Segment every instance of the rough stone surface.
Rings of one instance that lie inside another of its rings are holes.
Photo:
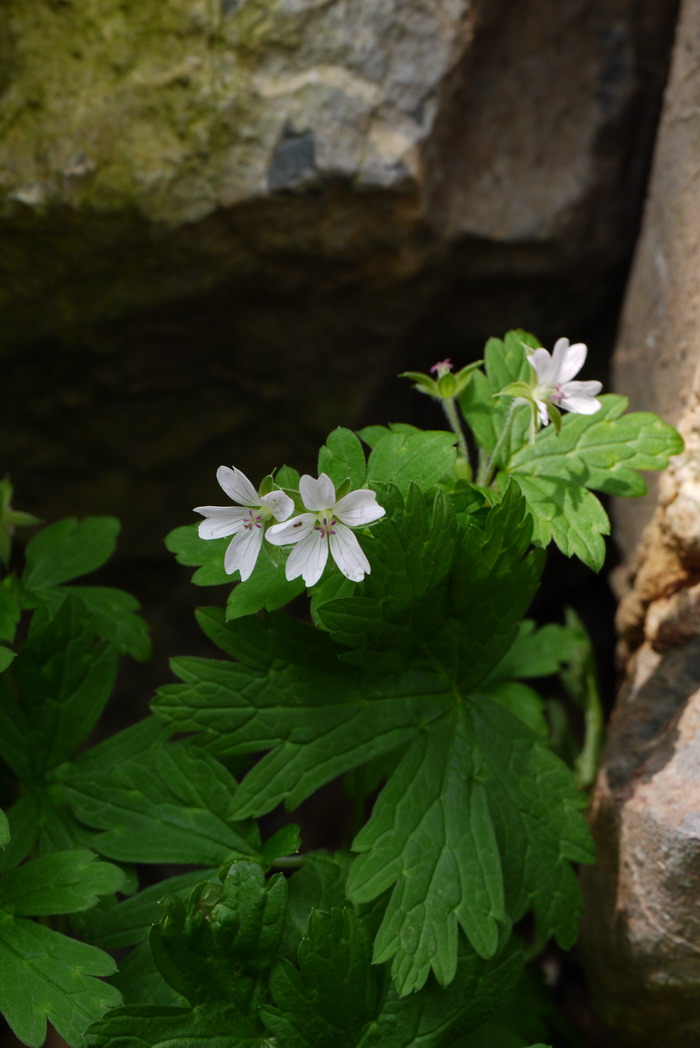
[[[634,232],[676,6],[674,2],[519,0],[173,0],[156,6],[136,0],[4,0],[0,39],[0,349],[7,399],[3,406],[0,469],[11,471],[24,504],[50,519],[68,511],[134,513],[130,543],[161,533],[203,500],[202,471],[233,460],[254,476],[287,459],[311,469],[313,448],[332,425],[378,420],[370,406],[390,374],[452,353],[458,360],[477,355],[484,338],[516,324],[532,328],[546,341],[564,333],[581,338],[621,280]]]
[[[605,756],[593,798],[591,818],[601,862],[583,876],[585,900],[582,948],[600,1012],[622,1048],[686,1048],[700,1043],[700,714],[700,359],[697,336],[700,289],[696,277],[700,260],[699,108],[700,90],[700,7],[688,1],[682,8],[643,227],[627,297],[614,370],[616,388],[630,394],[633,408],[654,410],[677,425],[685,440],[685,450],[661,477],[645,508],[623,503],[616,507],[618,537],[628,563],[617,571],[619,653],[626,680],[610,722]]]
[[[681,418],[691,392],[700,389],[698,341],[698,319],[700,315],[700,284],[696,278],[700,263],[700,194],[697,183],[700,157],[700,7],[690,1],[683,5],[657,144],[644,221],[628,289],[619,337],[613,360],[613,379],[615,386],[629,395],[633,409],[655,411],[674,424]],[[643,511],[638,506],[619,504],[616,514],[617,537],[625,556],[630,554],[653,511],[656,489],[654,481]]]
[[[659,653],[646,643],[637,653],[629,680],[618,702],[611,728],[604,769],[597,784],[592,813],[594,831],[600,854],[599,863],[583,875],[585,906],[581,946],[600,1013],[621,1046],[683,1048],[700,1043],[700,912],[698,905],[700,882],[700,640],[697,635],[682,646]]]
[[[693,392],[678,425],[686,446],[661,477],[656,510],[628,564],[617,571],[619,658],[626,679],[609,725],[606,750],[591,804],[591,822],[599,853],[599,864],[582,874],[585,902],[582,924],[582,950],[599,1013],[614,1034],[616,1044],[638,1048],[683,1048],[700,1042],[700,925],[697,908],[700,895],[700,587],[700,506],[697,465],[700,455],[700,403]]]

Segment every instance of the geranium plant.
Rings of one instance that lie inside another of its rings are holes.
[[[635,496],[645,491],[639,471],[661,469],[682,446],[677,432],[649,413],[627,413],[625,397],[600,394],[600,383],[572,381],[585,359],[585,347],[559,340],[552,356],[524,331],[488,341],[483,360],[454,372],[449,360],[408,378],[444,407],[450,428],[425,431],[403,423],[333,431],[319,451],[316,477],[279,467],[254,488],[240,454],[216,476],[231,504],[197,507],[202,520],[175,528],[166,543],[198,586],[227,586],[224,606],[199,607],[195,616],[213,647],[209,658],[177,657],[171,664],[176,681],[159,689],[148,718],[86,749],[84,744],[108,701],[119,657],[149,658],[149,639],[135,600],[121,590],[74,583],[110,557],[119,527],[111,518],[68,519],[40,529],[26,545],[23,567],[6,573],[0,585],[0,744],[8,800],[0,831],[0,1009],[19,1040],[38,1047],[50,1022],[69,1044],[111,1048],[410,1048],[509,1048],[567,1039],[538,976],[538,956],[551,938],[567,949],[576,939],[580,899],[573,864],[595,860],[583,811],[600,741],[600,715],[587,637],[576,617],[539,626],[526,618],[551,542],[597,571],[603,563],[609,519],[594,492]],[[296,824],[281,816],[340,778],[339,823],[348,826],[340,851],[309,851]],[[543,699],[528,681],[557,677],[590,728],[579,742],[562,725],[560,707]],[[0,523],[3,560],[15,526],[34,522],[12,510],[6,484]],[[177,867],[156,883],[148,868]],[[204,476],[204,497],[217,489]]]

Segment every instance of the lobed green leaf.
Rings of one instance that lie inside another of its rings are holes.
[[[42,856],[6,872],[0,876],[0,908],[20,917],[73,913],[93,907],[101,896],[122,890],[125,885],[124,873],[118,866],[98,861],[93,852],[85,850],[73,850]]]
[[[25,568],[21,582],[31,592],[40,592],[94,571],[107,561],[113,553],[120,528],[119,521],[111,517],[88,517],[80,521],[74,516],[44,527],[29,541],[25,553]]]
[[[47,1020],[51,1023],[62,1037],[75,1048],[81,1044],[87,1026],[120,1001],[118,990],[94,977],[110,975],[116,967],[111,957],[95,947],[74,940],[32,920],[13,916],[0,909],[0,1010],[18,1039],[31,1048],[38,1048],[45,1041]]]
[[[234,821],[231,814],[236,788],[235,780],[219,762],[199,749],[180,743],[153,747],[137,760],[106,768],[102,773],[94,770],[73,775],[67,785],[67,792],[79,820],[104,831],[94,838],[94,847],[102,854],[121,861],[191,863],[206,866],[216,866],[240,857],[257,857],[261,848],[256,826]]]

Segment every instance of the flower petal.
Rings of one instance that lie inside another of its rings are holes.
[[[351,527],[362,526],[378,519],[385,514],[385,510],[376,501],[376,493],[368,489],[359,489],[349,493],[339,500],[334,509],[334,515],[345,524]]]
[[[216,473],[217,480],[224,491],[235,503],[245,506],[260,506],[260,499],[257,492],[247,477],[239,469],[220,466]]]
[[[271,544],[280,546],[297,543],[307,536],[317,523],[317,515],[310,513],[302,513],[281,524],[272,525],[266,532],[266,538]]]
[[[340,523],[330,537],[330,552],[340,571],[349,579],[356,582],[362,581],[365,575],[371,572],[370,564],[361,548],[357,539],[351,530]]]
[[[595,396],[601,392],[602,388],[602,382],[595,380],[587,380],[585,381],[572,381],[564,384],[562,388],[562,392],[564,396],[582,394],[588,396]]]
[[[224,561],[224,567],[227,574],[232,574],[239,569],[241,581],[246,581],[251,575],[256,563],[261,546],[263,533],[261,528],[255,527],[251,529],[243,529],[233,538],[226,551]]]
[[[334,485],[327,474],[323,473],[316,479],[307,474],[301,477],[299,485],[299,490],[303,503],[307,510],[318,511],[331,509],[335,504],[336,498]]]
[[[568,346],[568,340],[558,340],[554,350],[556,355],[556,346],[563,341],[567,341],[567,347],[565,352],[560,361],[558,362],[555,377],[555,383],[563,384],[569,382],[582,368],[587,356],[587,346],[582,343],[578,343]]]
[[[313,528],[299,541],[290,554],[285,567],[286,578],[291,581],[301,575],[307,587],[314,585],[320,579],[326,564],[328,556],[328,542],[318,529]]]
[[[561,408],[574,413],[588,415],[596,413],[601,407],[600,401],[588,393],[583,391],[572,391],[566,393],[562,398],[558,406]],[[591,385],[599,385],[599,383],[590,383]],[[588,385],[588,383],[582,383],[579,385]]]
[[[290,515],[294,508],[293,500],[282,490],[276,489],[260,498],[260,504],[268,508],[277,521],[285,521]]]
[[[538,416],[541,423],[544,426],[548,425],[549,421],[549,416],[547,408],[547,402],[536,398],[535,403],[537,407]]]
[[[207,518],[199,523],[198,532],[200,539],[215,539],[231,535],[241,529],[244,518],[248,516],[248,510],[244,508],[228,507],[201,506],[195,508],[194,512],[200,513]]]
[[[535,371],[537,376],[537,386],[547,388],[554,386],[553,378],[554,371],[552,358],[546,349],[540,347],[527,353],[527,357],[528,361]]]

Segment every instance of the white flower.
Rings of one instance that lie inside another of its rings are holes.
[[[282,490],[274,490],[261,497],[248,478],[236,468],[221,466],[217,471],[217,480],[224,491],[236,505],[231,507],[205,506],[196,507],[194,511],[203,515],[206,519],[199,524],[198,533],[201,539],[214,539],[232,535],[234,536],[225,553],[224,562],[225,571],[230,575],[239,570],[241,582],[247,580],[254,569],[262,543],[264,529],[271,520],[285,521],[294,509],[293,500]]]
[[[361,581],[371,570],[370,565],[351,529],[371,523],[384,515],[385,510],[377,504],[375,492],[367,489],[352,491],[337,501],[334,485],[327,474],[323,473],[316,479],[308,475],[302,476],[299,487],[300,495],[307,510],[282,524],[273,525],[266,533],[268,541],[276,545],[295,544],[287,561],[285,570],[287,579],[291,581],[301,575],[306,585],[311,586],[318,582],[326,565],[329,552],[342,573],[352,581]]]
[[[556,342],[551,356],[545,348],[527,349],[527,360],[536,372],[536,381],[532,388],[532,395],[536,405],[540,422],[546,426],[550,420],[549,405],[575,413],[592,414],[602,407],[596,397],[603,385],[597,381],[571,381],[583,366],[587,353],[587,345],[580,343],[570,345],[568,339],[560,338]]]

